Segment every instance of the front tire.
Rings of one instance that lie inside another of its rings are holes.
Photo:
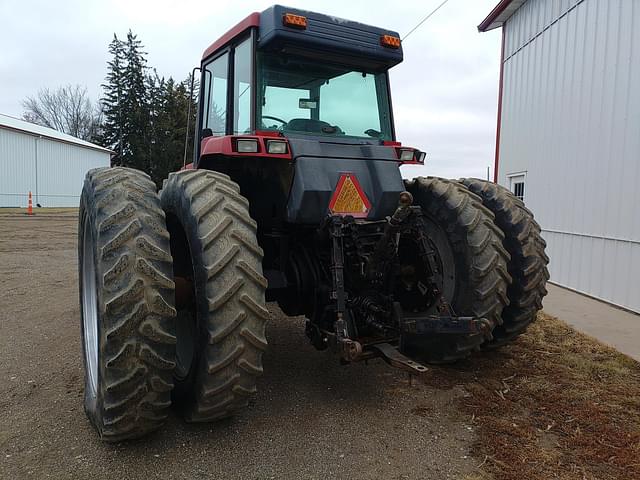
[[[169,237],[153,182],[142,172],[125,168],[104,168],[88,171],[80,199],[78,243],[79,252],[80,303],[85,374],[84,409],[103,440],[113,442],[142,436],[160,427],[167,416],[169,406],[175,355],[174,308],[174,286],[171,269],[172,260],[169,250]]]
[[[413,195],[414,203],[420,207],[427,220],[425,232],[435,246],[441,259],[443,276],[450,279],[448,287],[445,281],[442,290],[446,299],[456,315],[484,318],[490,323],[486,334],[442,334],[411,338],[407,344],[409,353],[419,359],[432,363],[450,363],[463,358],[479,348],[496,325],[500,323],[502,310],[508,304],[507,288],[511,281],[506,267],[510,257],[502,245],[503,235],[493,223],[493,214],[483,206],[481,200],[457,182],[433,177],[422,177],[406,182],[406,189]]]

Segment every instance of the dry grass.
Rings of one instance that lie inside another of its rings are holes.
[[[484,353],[453,367],[431,369],[424,379],[427,383],[437,386],[463,385],[468,394],[461,402],[461,408],[475,426],[477,437],[473,452],[479,464],[476,478],[519,479],[640,479],[640,364],[609,347],[575,331],[557,319],[541,314],[538,320],[524,335],[511,345],[495,352]]]

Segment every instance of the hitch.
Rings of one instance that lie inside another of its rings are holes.
[[[486,335],[491,329],[491,323],[485,318],[478,318],[467,316],[454,316],[446,314],[438,315],[414,316],[403,315],[401,322],[401,334],[415,334],[419,335],[426,334],[474,334],[478,333]]]
[[[354,218],[337,215],[328,216],[323,226],[328,235],[330,256],[329,272],[331,285],[328,295],[329,304],[324,307],[325,328],[309,323],[306,330],[316,348],[323,349],[329,347],[338,354],[343,362],[356,362],[379,356],[392,366],[414,373],[424,373],[427,367],[405,356],[403,346],[407,335],[452,334],[477,334],[490,335],[491,325],[487,319],[456,315],[441,291],[442,273],[435,256],[435,247],[424,233],[423,214],[420,208],[412,205],[413,199],[409,192],[401,192],[396,212],[384,222],[372,222],[380,236],[368,244],[362,243],[354,229]],[[388,271],[394,267],[393,262],[397,254],[401,234],[408,234],[417,239],[420,254],[427,273],[423,288],[436,298],[436,303],[420,313],[404,312],[400,304],[380,294],[389,284]],[[353,249],[354,243],[356,252],[361,255],[365,248],[370,248],[370,256],[366,262],[362,262],[359,273],[368,285],[368,291],[347,292],[346,283],[348,275],[355,275],[345,260],[354,255],[353,250],[345,251],[345,246]],[[379,335],[373,337],[359,334],[360,328],[376,331]]]
[[[414,374],[422,374],[429,369],[425,366],[412,360],[404,355],[394,346],[388,343],[379,343],[368,346],[367,349],[377,354],[377,356],[381,358],[391,366],[402,369]]]

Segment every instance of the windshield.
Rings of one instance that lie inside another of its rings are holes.
[[[288,58],[262,53],[259,57],[258,69],[257,112],[256,127],[263,130],[279,130],[286,134],[293,133],[328,136],[348,136],[392,140],[391,124],[386,73],[371,73],[299,59]]]

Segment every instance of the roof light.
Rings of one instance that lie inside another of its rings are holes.
[[[236,146],[238,153],[258,153],[258,139],[236,139]]]
[[[395,49],[396,49],[400,48],[401,44],[401,42],[400,38],[392,35],[382,35],[380,38],[380,44],[384,47]]]
[[[283,16],[283,25],[294,28],[305,29],[307,28],[307,19],[303,16],[290,13],[285,13]]]

